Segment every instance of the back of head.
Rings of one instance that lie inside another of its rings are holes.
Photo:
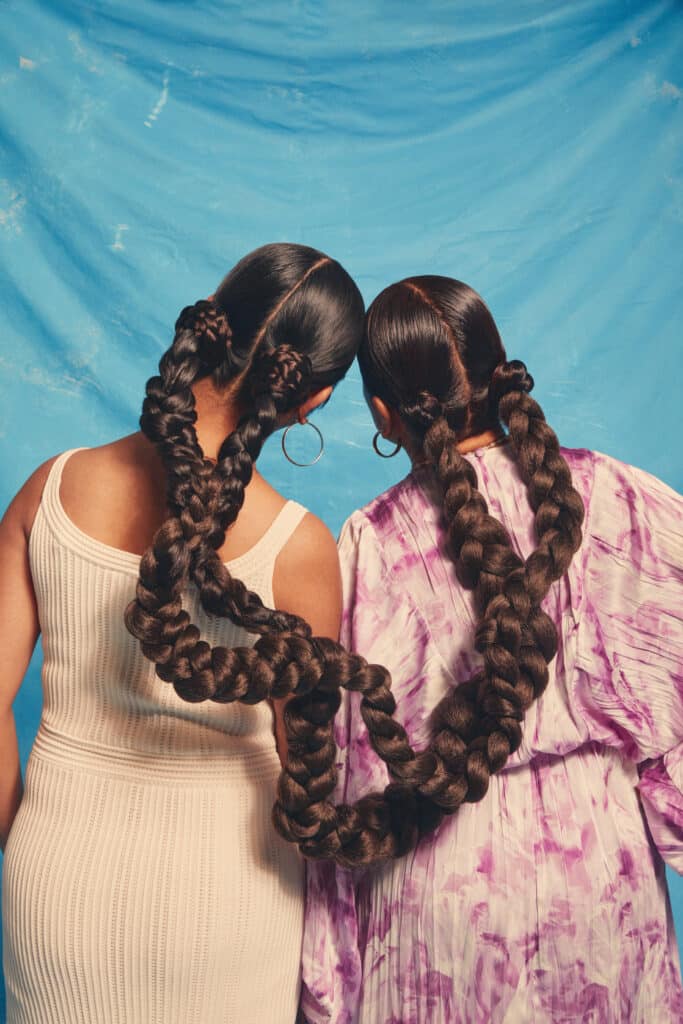
[[[255,462],[268,436],[310,396],[326,386],[334,386],[344,375],[356,355],[363,328],[364,304],[354,281],[337,262],[317,250],[300,245],[277,243],[261,247],[241,259],[222,281],[211,298],[183,308],[178,318],[173,341],[159,362],[159,374],[149,379],[140,422],[143,432],[156,444],[166,470],[169,517],[160,528],[142,559],[137,597],[126,610],[126,624],[164,679],[171,681],[186,700],[202,700],[229,689],[235,679],[229,670],[197,670],[206,650],[182,608],[181,593],[189,579],[197,585],[204,608],[212,614],[226,616],[254,632],[277,631],[311,632],[299,619],[265,608],[260,599],[229,573],[217,553],[241,508]],[[207,376],[239,413],[238,425],[223,441],[215,461],[206,458],[198,442],[193,384]]]
[[[379,294],[368,310],[364,337],[358,356],[366,389],[397,410],[408,427],[420,435],[420,426],[425,417],[425,403],[430,397],[436,400],[459,439],[482,432],[499,424],[495,389],[496,369],[505,361],[505,351],[494,319],[482,298],[469,286],[457,280],[440,276],[415,276],[392,285]]]
[[[337,261],[310,247],[286,243],[275,243],[260,247],[242,258],[220,283],[214,295],[215,307],[225,315],[231,331],[229,360],[214,368],[216,383],[228,382],[235,370],[244,370],[257,351],[264,353],[285,346],[310,360],[311,372],[308,383],[309,390],[337,383],[345,374],[356,355],[362,331],[364,305],[356,284]]]
[[[466,438],[507,424],[521,473],[529,489],[530,502],[536,514],[539,547],[528,560],[526,576],[535,601],[540,601],[552,581],[563,574],[580,542],[583,511],[557,440],[537,402],[529,394],[535,383],[521,360],[508,361],[494,318],[482,298],[469,285],[443,276],[418,276],[405,279],[384,289],[369,306],[359,360],[367,393],[379,397],[398,413],[416,448],[440,476],[452,527],[451,542],[462,583],[481,580],[476,564],[464,564],[460,554],[467,538],[454,525],[455,496],[446,494],[458,481],[468,478],[476,490],[476,473],[459,453],[457,444]],[[469,496],[482,510],[482,497]],[[495,591],[495,578],[488,581]]]
[[[238,512],[260,448],[282,412],[290,411],[315,387],[336,382],[353,358],[363,304],[341,269],[313,249],[266,247],[241,261],[219,287],[214,300],[186,308],[178,320],[174,341],[148,385],[141,424],[159,447],[168,469],[170,516],[143,557],[136,598],[126,611],[126,623],[158,670],[184,700],[247,701],[294,694],[287,707],[289,761],[280,785],[274,820],[281,833],[310,856],[331,856],[348,866],[402,854],[463,802],[481,799],[491,772],[498,771],[520,742],[522,714],[547,683],[547,664],[555,652],[555,627],[538,605],[553,580],[563,573],[579,541],[582,510],[554,435],[528,393],[531,382],[522,364],[507,363],[489,311],[470,289],[446,279],[419,278],[387,290],[370,308],[361,363],[367,387],[397,407],[434,468],[441,487],[451,553],[462,582],[475,591],[480,614],[475,646],[482,656],[482,668],[447,696],[434,711],[434,736],[427,750],[415,752],[397,720],[387,671],[323,638],[311,638],[309,624],[267,608],[228,572],[215,551]],[[505,530],[488,512],[471,465],[458,453],[457,439],[498,415],[508,423],[536,516],[540,545],[524,566],[512,549]],[[362,693],[362,712],[374,749],[388,764],[393,781],[382,794],[368,794],[352,807],[330,803],[336,780],[332,722],[339,703],[340,685]],[[216,465],[205,459],[197,443],[191,382],[209,373],[220,383],[232,383],[244,409],[240,422],[221,447]],[[226,649],[205,644],[182,605],[182,589],[188,577],[196,581],[205,610],[231,619],[262,635],[253,647]]]
[[[454,800],[477,799],[486,789],[490,772],[499,770],[520,742],[523,713],[548,683],[547,663],[554,655],[558,639],[555,626],[539,605],[553,582],[565,572],[580,543],[583,506],[556,438],[537,402],[529,396],[534,382],[521,361],[508,361],[495,321],[481,297],[465,283],[440,276],[410,277],[385,289],[369,307],[359,360],[367,393],[380,398],[399,415],[416,455],[431,468],[440,490],[448,549],[461,584],[474,591],[479,618],[474,645],[483,658],[483,668],[472,680],[450,692],[433,712],[433,748],[447,765],[464,767],[464,777],[450,788]],[[509,435],[534,515],[538,545],[525,563],[519,558],[503,525],[489,514],[473,465],[459,451],[459,442],[492,429],[501,430],[501,422],[509,426]]]

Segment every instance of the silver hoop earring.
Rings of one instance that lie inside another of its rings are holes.
[[[400,442],[396,442],[394,451],[387,453],[381,451],[378,445],[378,440],[381,435],[381,431],[378,430],[374,435],[372,443],[374,450],[378,456],[386,459],[394,457],[401,449],[402,446]]]
[[[318,436],[320,447],[319,451],[312,461],[308,462],[300,462],[292,458],[289,454],[286,447],[286,438],[289,431],[292,427],[300,424],[294,423],[287,426],[283,433],[281,443],[283,452],[288,461],[292,464],[298,467],[308,467],[313,465],[319,461],[323,454],[324,450],[324,441],[323,436],[319,428],[309,420],[305,420],[303,424],[312,427]]]

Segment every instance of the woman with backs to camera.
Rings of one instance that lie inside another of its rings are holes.
[[[490,310],[471,288],[451,278],[427,276],[408,278],[382,291],[369,308],[359,357],[366,393],[380,433],[412,458],[410,475],[349,518],[340,540],[344,595],[343,642],[392,670],[397,712],[410,740],[383,761],[374,754],[358,695],[345,693],[335,732],[340,752],[336,798],[350,803],[398,778],[413,785],[418,799],[394,823],[395,831],[425,837],[403,858],[358,873],[326,863],[309,866],[302,1005],[307,1022],[343,1024],[516,1024],[520,1022],[615,1024],[673,1024],[683,1019],[680,967],[664,873],[664,861],[683,873],[683,499],[658,479],[595,451],[563,449],[530,392],[534,383],[522,363],[507,358]]]
[[[4,657],[0,735],[0,835],[2,840],[4,964],[9,1024],[222,1024],[226,1021],[291,1024],[297,1012],[302,921],[302,861],[270,825],[279,767],[272,710],[283,756],[281,699],[254,701],[269,695],[263,673],[251,668],[264,605],[307,618],[317,634],[337,638],[341,606],[336,544],[320,521],[275,491],[253,466],[266,436],[318,407],[349,367],[360,341],[364,308],[358,289],[339,263],[308,247],[280,244],[262,247],[239,261],[211,298],[183,309],[171,344],[147,386],[140,432],[99,448],[70,450],[40,466],[13,500],[0,526],[0,635]],[[40,631],[44,650],[42,719],[28,764],[24,797],[11,707]],[[273,639],[270,661],[279,656]]]

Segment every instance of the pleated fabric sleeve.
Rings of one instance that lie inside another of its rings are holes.
[[[576,698],[592,722],[592,737],[620,747],[626,757],[640,766],[638,788],[652,837],[663,858],[677,871],[683,874],[683,498],[659,480],[644,471],[595,454],[594,494],[605,499],[592,501],[586,527],[582,603],[578,611]]]
[[[677,1024],[683,1019],[683,988],[662,858],[680,870],[683,862],[683,622],[682,551],[683,499],[651,476],[597,452],[563,449],[585,507],[584,540],[567,573],[552,586],[542,605],[557,627],[559,652],[550,664],[548,689],[526,714],[522,742],[479,804],[465,804],[404,859],[354,873],[316,864],[309,867],[304,945],[304,1011],[311,1024],[546,1024],[581,1020],[589,1024]],[[340,542],[345,594],[344,642],[370,660],[390,667],[399,715],[416,750],[428,745],[430,713],[450,687],[470,677],[481,661],[473,645],[477,618],[472,595],[459,584],[445,547],[442,517],[427,474],[414,472],[350,518]],[[468,454],[491,512],[504,524],[523,559],[537,546],[527,492],[510,445]],[[388,771],[370,747],[357,695],[345,696],[336,739],[340,747],[338,799],[353,801],[388,782]]]

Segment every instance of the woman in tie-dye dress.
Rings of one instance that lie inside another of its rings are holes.
[[[387,439],[402,443],[414,462],[411,474],[349,519],[339,541],[345,588],[344,643],[392,669],[399,716],[417,750],[427,747],[442,726],[432,713],[480,663],[474,639],[479,616],[466,565],[484,550],[466,539],[471,526],[456,488],[475,476],[490,513],[504,526],[518,555],[552,565],[562,531],[575,541],[541,603],[557,632],[557,654],[550,664],[547,689],[526,709],[520,742],[479,803],[465,803],[409,855],[381,866],[352,872],[321,863],[309,864],[302,1012],[311,1024],[515,1024],[519,1022],[611,1024],[665,1024],[683,1021],[683,992],[663,862],[683,873],[683,499],[651,475],[593,451],[561,449],[572,476],[566,476],[539,407],[526,393],[533,383],[520,362],[508,363],[492,317],[478,294],[450,279],[421,276],[387,288],[370,307],[360,365],[377,426]],[[338,719],[338,797],[349,802],[389,782],[387,768],[371,750],[356,695],[347,695]],[[563,511],[547,466],[554,466],[570,499]],[[576,491],[585,509],[579,546]],[[445,422],[456,444],[437,443]]]

